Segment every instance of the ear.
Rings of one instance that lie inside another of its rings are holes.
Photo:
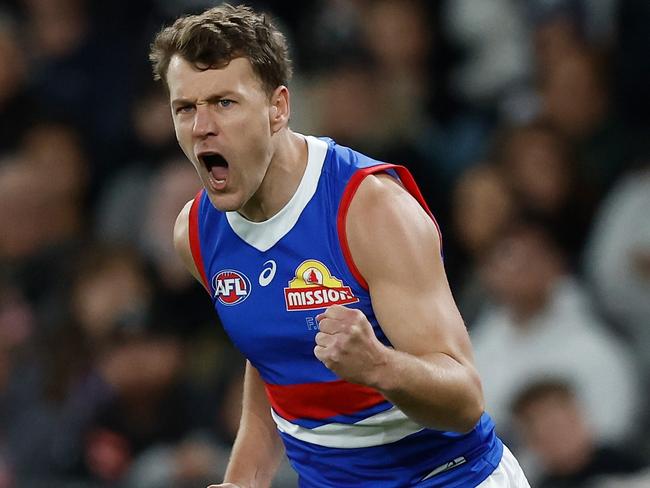
[[[269,120],[272,133],[276,133],[281,129],[287,126],[290,118],[290,96],[288,88],[283,85],[276,88],[271,96],[271,103],[269,109]]]

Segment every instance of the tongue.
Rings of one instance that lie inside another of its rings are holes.
[[[221,166],[213,166],[210,170],[210,172],[212,176],[215,180],[225,180],[227,176],[228,172],[228,168]]]

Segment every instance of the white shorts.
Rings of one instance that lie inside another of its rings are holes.
[[[516,459],[509,449],[504,444],[502,458],[497,468],[483,481],[475,488],[531,488],[521,467]]]

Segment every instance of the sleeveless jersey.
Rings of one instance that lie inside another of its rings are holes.
[[[372,173],[387,172],[399,178],[404,187],[429,211],[411,176],[405,168],[378,162],[330,140],[307,137],[308,151],[307,167],[295,194],[280,212],[265,222],[250,222],[235,212],[219,212],[201,190],[191,206],[189,231],[192,255],[225,329],[232,341],[260,373],[272,409],[271,413],[285,445],[287,455],[304,488],[388,487],[475,487],[494,470],[501,458],[503,446],[495,434],[492,420],[485,412],[473,430],[464,434],[427,429],[417,424],[375,390],[341,380],[315,357],[316,316],[330,305],[341,304],[361,310],[369,320],[378,339],[386,345],[391,345],[376,320],[366,283],[351,259],[346,237],[345,220],[350,201],[363,178]]]

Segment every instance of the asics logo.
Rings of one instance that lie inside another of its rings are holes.
[[[270,284],[274,277],[276,272],[276,264],[274,260],[269,260],[264,263],[264,267],[262,271],[259,276],[258,283],[259,281],[260,286],[266,287]]]

